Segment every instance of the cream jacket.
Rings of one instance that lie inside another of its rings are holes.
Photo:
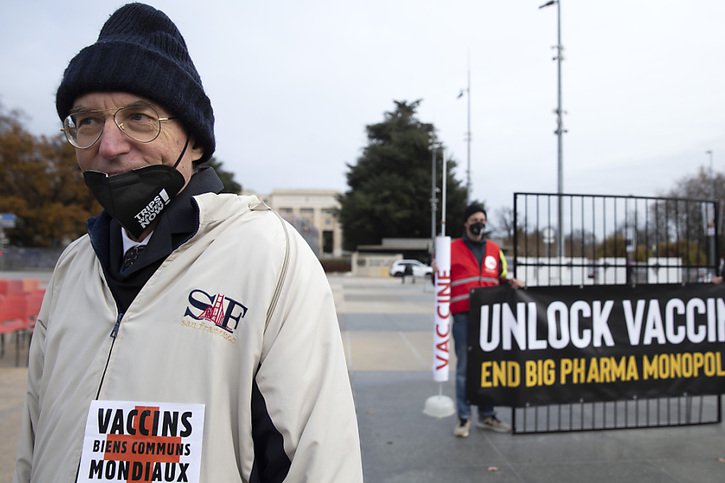
[[[200,403],[205,405],[201,482],[223,483],[264,481],[353,483],[362,481],[358,431],[351,390],[331,291],[317,259],[295,230],[255,198],[209,193],[194,197],[199,207],[200,230],[163,262],[121,318],[87,235],[73,242],[61,256],[48,287],[31,344],[27,397],[14,482],[74,482],[78,471],[87,414],[92,399]],[[222,295],[227,316],[224,327],[196,317]],[[255,455],[255,445],[287,456],[289,468],[264,468],[263,455]],[[254,414],[272,423],[273,437],[253,425],[252,400],[266,412]]]

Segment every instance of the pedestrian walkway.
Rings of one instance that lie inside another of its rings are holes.
[[[454,416],[437,420],[422,413],[425,399],[438,393],[439,385],[432,381],[433,286],[429,283],[402,284],[399,279],[366,279],[334,274],[329,278],[334,294],[358,413],[365,479],[369,483],[465,483],[474,482],[563,483],[657,482],[704,483],[725,481],[725,425],[531,435],[500,434],[473,429],[468,439],[453,438]],[[0,364],[0,483],[9,483],[13,468],[16,441],[25,388],[26,369],[13,367],[14,355],[11,351]],[[444,394],[453,397],[453,382],[441,385]],[[499,418],[510,422],[510,410],[500,407]]]
[[[369,483],[497,482],[536,483],[564,483],[657,482],[704,483],[725,481],[725,428],[723,424],[686,427],[528,435],[501,434],[473,429],[468,439],[457,439],[452,434],[456,417],[435,419],[422,414],[425,399],[438,393],[438,385],[432,381],[433,286],[429,284],[403,285],[396,279],[359,279],[343,276],[331,276],[330,280],[333,287],[350,369],[360,428],[365,479]],[[443,393],[454,398],[453,373],[451,369],[451,381],[443,384]],[[511,410],[499,407],[499,417],[510,423]],[[455,367],[455,357],[452,353],[451,364]]]

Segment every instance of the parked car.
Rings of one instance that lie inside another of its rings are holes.
[[[389,272],[390,276],[397,277],[401,277],[405,275],[409,276],[424,277],[428,277],[432,276],[432,267],[414,259],[404,259],[395,261],[391,266]]]

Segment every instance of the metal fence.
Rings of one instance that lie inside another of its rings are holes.
[[[52,271],[64,248],[33,248],[11,247],[5,247],[0,253],[0,271]]]
[[[719,224],[717,203],[711,200],[678,199],[653,197],[570,194],[515,193],[512,240],[513,252],[509,262],[514,277],[523,279],[528,286],[573,286],[615,284],[706,283],[719,274],[718,233]],[[512,411],[513,431],[519,433],[560,432],[708,424],[722,422],[722,403],[720,395],[695,396],[683,394],[676,397],[668,397],[599,402],[583,401],[576,404],[516,407]]]

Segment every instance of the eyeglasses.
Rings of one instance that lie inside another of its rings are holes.
[[[156,139],[160,134],[162,122],[174,119],[174,117],[160,117],[158,113],[151,105],[144,103],[135,103],[115,110],[113,114],[114,122],[121,131],[131,139],[141,143],[148,143]],[[78,149],[86,149],[94,145],[100,138],[104,129],[106,117],[105,113],[115,109],[106,109],[102,110],[79,110],[68,115],[64,120],[62,129],[69,143]]]

